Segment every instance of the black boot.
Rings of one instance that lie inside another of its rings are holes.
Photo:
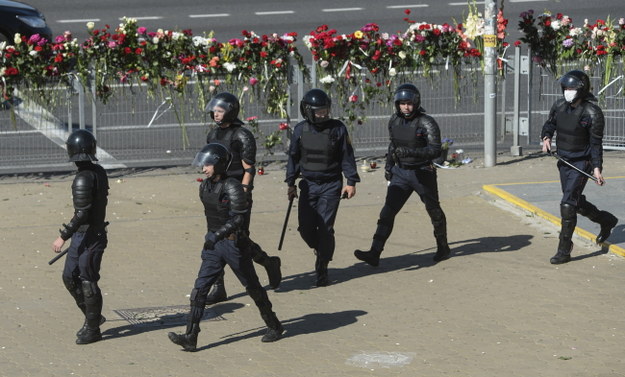
[[[273,342],[279,340],[284,330],[280,322],[275,314],[272,310],[272,305],[264,288],[260,287],[253,288],[246,288],[246,291],[253,300],[260,311],[261,317],[267,326],[268,330],[261,340],[263,342]]]
[[[81,337],[84,334],[88,327],[86,317],[83,325],[81,329],[80,328],[76,334],[77,338]],[[102,315],[101,314],[99,325],[101,325],[106,322],[106,318]]]
[[[200,332],[199,323],[192,323],[187,326],[187,331],[183,334],[177,334],[173,332],[168,332],[168,338],[174,343],[178,345],[183,347],[184,351],[192,352],[196,352],[198,333]]]
[[[213,285],[211,289],[206,298],[205,305],[210,305],[225,301],[228,299],[224,283],[224,272],[222,272],[218,279]]]
[[[370,250],[364,251],[358,249],[354,251],[354,256],[358,259],[372,266],[377,267],[379,264],[380,256],[384,246],[384,242],[379,240],[377,237],[377,230],[374,236]]]
[[[573,246],[572,238],[577,220],[575,207],[569,204],[561,204],[561,214],[562,218],[561,223],[561,232],[560,232],[558,248],[556,253],[550,260],[550,264],[561,264],[569,262],[571,258],[570,256]]]
[[[82,289],[84,297],[85,307],[86,328],[83,330],[85,331],[79,330],[80,335],[76,338],[76,344],[88,344],[96,342],[102,339],[100,328],[102,305],[102,297],[101,292],[96,282],[93,282],[84,280],[82,283]]]
[[[601,211],[602,218],[600,223],[601,227],[600,231],[596,238],[596,243],[598,244],[602,243],[608,239],[611,234],[612,229],[616,226],[618,222],[618,218],[606,211]]]
[[[437,263],[444,260],[449,259],[451,255],[451,251],[448,245],[447,239],[446,218],[445,214],[439,206],[438,208],[428,209],[428,213],[431,219],[431,222],[433,226],[433,233],[436,240],[437,246],[437,250],[433,258],[434,262]]]
[[[269,284],[272,289],[278,288],[280,284],[282,279],[281,266],[281,261],[279,257],[275,256],[268,257],[264,261],[263,265],[266,269],[269,280]]]
[[[610,235],[612,230],[617,224],[618,220],[615,216],[608,212],[599,210],[591,202],[584,201],[583,205],[578,209],[578,213],[586,217],[592,221],[599,224],[601,227],[600,231],[595,240],[597,244],[599,244],[607,240]]]
[[[324,287],[329,285],[328,271],[328,267],[329,261],[323,261],[317,257],[315,265],[316,277],[316,287]]]

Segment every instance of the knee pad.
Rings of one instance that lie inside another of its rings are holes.
[[[82,291],[85,298],[90,298],[96,295],[100,295],[100,290],[98,286],[97,282],[88,281],[86,280],[82,280]]]
[[[78,283],[75,278],[63,275],[62,278],[63,282],[65,286],[68,291],[73,293],[76,292],[81,291],[81,288],[80,288]]]
[[[564,203],[560,205],[561,217],[564,219],[571,219],[576,218],[577,212],[577,207],[573,205],[566,203]]]

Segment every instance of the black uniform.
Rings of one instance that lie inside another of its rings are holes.
[[[215,127],[207,134],[207,143],[217,143],[226,147],[231,154],[232,158],[227,170],[227,175],[241,182],[246,171],[243,166],[242,161],[253,167],[248,171],[254,177],[255,172],[253,166],[256,164],[256,141],[254,136],[247,128],[243,127],[243,122],[236,117],[227,127]],[[281,280],[280,261],[279,257],[271,257],[256,243],[249,239],[249,230],[253,200],[252,196],[253,184],[253,179],[246,187],[246,191],[248,203],[248,210],[245,214],[242,229],[247,233],[249,241],[246,245],[249,247],[252,258],[255,262],[264,266],[267,271],[269,278],[270,287],[276,289],[279,285]],[[227,298],[222,276],[216,283],[208,298],[208,303],[210,304],[226,300]]]
[[[78,306],[85,315],[85,325],[77,334],[79,344],[88,343],[101,339],[99,326],[105,320],[101,314],[103,302],[101,293],[98,283],[100,276],[99,272],[103,254],[108,242],[105,221],[108,192],[109,188],[107,174],[103,168],[88,161],[76,162],[78,170],[72,185],[72,192],[74,208],[74,217],[59,231],[63,240],[71,239],[62,277],[66,288],[74,298]]]
[[[592,94],[582,92],[583,96],[580,101],[575,100],[573,105],[564,99],[557,100],[551,108],[548,119],[544,124],[541,135],[543,139],[552,139],[555,133],[557,150],[559,156],[582,171],[592,175],[595,168],[602,169],[603,155],[602,141],[604,128],[604,116],[600,107],[593,102],[597,100]],[[586,176],[559,160],[558,166],[563,195],[560,206],[562,220],[557,253],[551,260],[552,264],[568,263],[573,245],[572,237],[577,221],[577,212],[602,226],[597,239],[597,243],[605,241],[609,236],[612,229],[617,224],[618,219],[607,211],[598,210],[596,206],[586,200],[583,191],[588,180]],[[581,78],[584,75],[579,72]]]
[[[407,118],[394,113],[389,122],[388,127],[390,139],[385,168],[385,177],[390,181],[384,205],[380,213],[370,251],[355,250],[355,257],[377,267],[379,263],[379,257],[387,240],[391,234],[396,216],[413,192],[417,193],[425,206],[434,228],[434,235],[437,245],[437,250],[434,260],[438,262],[449,257],[450,252],[447,241],[446,218],[439,202],[437,183],[437,173],[431,162],[441,155],[441,140],[439,127],[434,119],[430,116],[425,114],[422,108],[416,107],[414,117]]]
[[[335,248],[334,224],[339,205],[344,175],[348,186],[355,186],[360,180],[356,167],[353,148],[345,125],[339,120],[331,119],[319,124],[313,124],[305,120],[295,126],[289,147],[286,180],[287,186],[294,186],[297,178],[301,175],[298,214],[299,225],[298,230],[301,236],[310,248],[314,249],[317,257],[316,264],[316,272],[327,268],[328,263],[332,260]]]
[[[205,238],[205,243],[201,253],[202,262],[190,298],[191,311],[188,320],[186,334],[169,333],[169,337],[173,342],[182,346],[188,351],[195,351],[197,336],[200,330],[199,323],[203,315],[206,302],[206,297],[209,290],[223,272],[225,264],[229,265],[259,309],[263,320],[272,332],[263,337],[263,341],[274,341],[283,332],[283,328],[272,309],[272,305],[264,289],[261,285],[254,269],[249,249],[246,245],[247,240],[247,233],[243,228],[248,206],[247,198],[240,182],[233,178],[227,178],[223,180],[206,180],[200,185],[199,196],[204,206],[207,223],[207,232]]]

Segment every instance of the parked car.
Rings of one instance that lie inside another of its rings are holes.
[[[29,5],[19,2],[7,0],[0,0],[0,42],[7,41],[12,44],[16,32],[28,37],[34,34],[38,34],[50,41],[52,38],[52,32],[46,23],[44,15],[35,8]]]

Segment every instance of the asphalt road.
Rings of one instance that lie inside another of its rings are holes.
[[[146,1],[110,0],[106,1],[96,0],[27,0],[30,4],[39,8],[45,15],[55,35],[69,29],[79,40],[87,37],[85,23],[93,20],[97,26],[117,25],[124,16],[139,19],[139,24],[148,28],[181,29],[191,29],[197,35],[213,30],[217,39],[224,40],[240,36],[243,29],[252,30],[259,34],[297,32],[300,37],[307,34],[319,25],[326,24],[342,33],[350,33],[371,22],[379,24],[381,31],[392,33],[405,30],[408,25],[403,21],[405,8],[411,10],[410,18],[418,22],[445,23],[462,22],[468,11],[467,1],[455,0],[440,1],[430,0],[360,0],[338,1],[334,0],[300,1],[278,0],[268,1],[246,0],[199,2],[195,0],[182,0],[172,1],[158,0]],[[516,27],[521,12],[532,9],[539,13],[545,9],[566,14],[572,17],[575,25],[581,25],[584,19],[593,20],[611,15],[612,19],[625,16],[622,0],[603,0],[599,1],[577,0],[504,0],[504,14],[509,20],[509,41],[515,41],[519,36]],[[484,10],[484,1],[476,1],[479,10]]]

